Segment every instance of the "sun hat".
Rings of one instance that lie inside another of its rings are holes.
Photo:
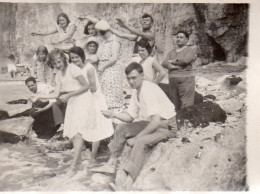
[[[101,20],[97,22],[95,26],[95,27],[97,30],[106,31],[110,29],[110,26],[108,22],[104,20]]]
[[[86,47],[90,42],[94,42],[98,45],[99,45],[99,41],[96,37],[92,36],[88,38],[85,45]]]

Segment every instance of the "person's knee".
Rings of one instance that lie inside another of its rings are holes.
[[[115,130],[116,134],[124,134],[125,133],[125,129],[127,129],[128,124],[119,124],[117,125]]]
[[[134,144],[134,148],[139,149],[137,150],[146,149],[149,147],[149,143],[145,141],[141,138],[137,138]]]

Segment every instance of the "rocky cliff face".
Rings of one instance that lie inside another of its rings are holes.
[[[248,5],[244,4],[103,4],[12,4],[0,3],[1,13],[1,29],[5,29],[5,33],[3,37],[3,48],[10,52],[14,52],[13,46],[16,46],[17,51],[21,61],[28,61],[33,55],[36,49],[40,45],[45,45],[56,36],[42,37],[32,37],[30,32],[37,31],[45,32],[55,28],[56,16],[62,11],[68,14],[71,20],[79,27],[75,37],[79,36],[83,33],[83,29],[86,21],[80,21],[76,18],[80,15],[94,15],[100,18],[108,20],[113,27],[119,28],[115,19],[119,17],[124,19],[130,24],[138,28],[140,27],[140,18],[144,12],[151,14],[154,18],[155,22],[153,28],[156,40],[156,51],[159,59],[161,59],[166,51],[173,47],[172,40],[172,34],[177,32],[178,29],[183,29],[191,32],[190,44],[195,44],[198,48],[199,64],[206,64],[215,60],[219,60],[231,62],[236,61],[239,57],[247,54],[248,16]],[[122,39],[122,61],[126,62],[131,55],[133,46],[133,43]]]

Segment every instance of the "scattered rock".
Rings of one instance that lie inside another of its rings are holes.
[[[103,175],[105,174],[98,173],[94,173],[91,177],[91,181],[101,184],[109,184],[107,183],[111,182],[111,177],[109,176]]]
[[[21,141],[25,141],[23,140],[28,139],[24,136],[20,136],[12,133],[9,133],[4,131],[0,131],[0,144],[3,143],[8,143],[15,144]]]
[[[198,104],[203,102],[203,95],[202,95],[196,91],[195,90],[194,104]]]
[[[18,99],[20,100],[16,100],[7,102],[7,104],[27,104],[28,102],[28,100],[26,99]]]
[[[203,87],[203,88],[213,84],[213,81],[210,80],[203,77],[197,76],[195,78],[195,82],[198,87]]]
[[[7,111],[1,110],[0,111],[0,120],[9,118],[9,115]]]
[[[215,96],[211,94],[205,96],[204,95],[203,100],[207,101],[205,100],[210,100],[215,101],[216,100],[216,96]]]
[[[209,101],[205,102],[195,105],[184,108],[179,111],[178,110],[177,116],[178,126],[181,127],[183,126],[185,122],[183,121],[188,120],[190,124],[191,123],[193,127],[203,126],[202,127],[208,126],[209,122],[220,122],[224,123],[227,117],[225,111],[217,104],[213,102]]]

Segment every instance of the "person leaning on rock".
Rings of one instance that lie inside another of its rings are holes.
[[[176,43],[177,43],[177,47],[171,50],[163,59],[162,66],[169,70],[169,92],[170,97],[176,108],[176,112],[180,109],[194,104],[195,90],[195,71],[192,67],[192,63],[196,60],[196,51],[194,47],[187,45],[189,38],[189,34],[184,31],[178,31]]]
[[[125,184],[125,189],[128,190],[138,175],[144,163],[148,149],[160,142],[176,136],[177,127],[175,115],[176,116],[175,107],[158,85],[144,79],[143,69],[141,65],[135,62],[134,62],[126,67],[125,72],[129,83],[132,89],[132,95],[128,109],[126,112],[118,113],[114,113],[110,111],[103,111],[104,116],[108,118],[115,118],[128,123],[124,124],[119,124],[116,129],[113,139],[108,146],[110,150],[111,154],[109,161],[103,166],[91,170],[95,172],[103,172],[114,173],[117,159],[126,142],[129,146],[133,147],[128,161],[124,167],[124,172],[128,175]]]
[[[63,122],[63,116],[61,111],[57,105],[56,106],[55,100],[40,100],[34,101],[32,96],[28,100],[32,102],[32,107],[30,111],[29,112],[29,116],[27,129],[25,131],[25,136],[29,137],[30,130],[33,129],[37,135],[39,137],[37,138],[47,139],[51,138],[56,132],[59,128],[60,126]],[[32,93],[36,95],[39,94],[48,94],[53,92],[54,88],[53,87],[46,84],[38,83],[37,85],[36,79],[33,77],[28,77],[25,81],[25,83],[28,88]]]

